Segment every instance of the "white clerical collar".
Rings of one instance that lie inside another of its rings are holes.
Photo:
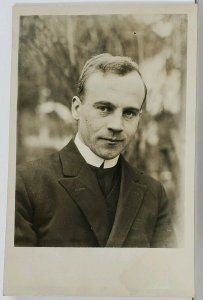
[[[116,165],[119,158],[119,155],[113,159],[105,160],[102,158],[98,156],[93,152],[92,152],[90,148],[83,143],[79,137],[78,133],[77,133],[74,141],[80,153],[88,164],[93,165],[91,166],[99,167],[104,163],[103,169],[104,168],[110,168],[115,166]]]

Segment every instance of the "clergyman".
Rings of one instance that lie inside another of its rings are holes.
[[[171,219],[170,203],[163,187],[159,182],[128,164],[122,155],[122,153],[135,136],[146,98],[147,90],[145,83],[136,63],[127,57],[114,56],[105,53],[93,57],[86,62],[79,79],[77,95],[72,98],[72,114],[77,123],[77,133],[74,137],[62,150],[44,158],[22,164],[17,167],[16,187],[15,246],[40,247],[169,247],[174,247],[174,234]]]

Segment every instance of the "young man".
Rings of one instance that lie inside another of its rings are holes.
[[[174,241],[173,232],[170,217],[169,201],[161,184],[138,170],[132,168],[124,159],[121,153],[135,136],[147,92],[145,84],[136,64],[131,59],[124,57],[115,57],[109,54],[101,54],[90,59],[84,66],[78,85],[78,95],[72,98],[72,114],[78,125],[78,131],[75,138],[65,147],[60,151],[44,159],[35,161],[19,166],[17,170],[15,246],[49,246],[72,247],[174,247]]]

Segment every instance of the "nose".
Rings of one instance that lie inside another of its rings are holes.
[[[123,122],[122,113],[114,113],[111,117],[110,121],[109,119],[108,128],[109,130],[114,132],[119,133],[123,131]]]

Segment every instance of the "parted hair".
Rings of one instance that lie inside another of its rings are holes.
[[[131,58],[127,57],[118,56],[114,56],[108,53],[105,53],[94,56],[86,62],[82,70],[77,86],[78,95],[81,99],[82,101],[85,94],[85,85],[88,78],[94,73],[100,71],[105,74],[107,73],[111,73],[116,74],[122,76],[126,75],[132,71],[136,71],[140,76],[143,82],[145,93],[142,105],[142,108],[145,102],[147,94],[147,88],[142,76],[142,75],[139,70],[137,63],[134,62]]]

